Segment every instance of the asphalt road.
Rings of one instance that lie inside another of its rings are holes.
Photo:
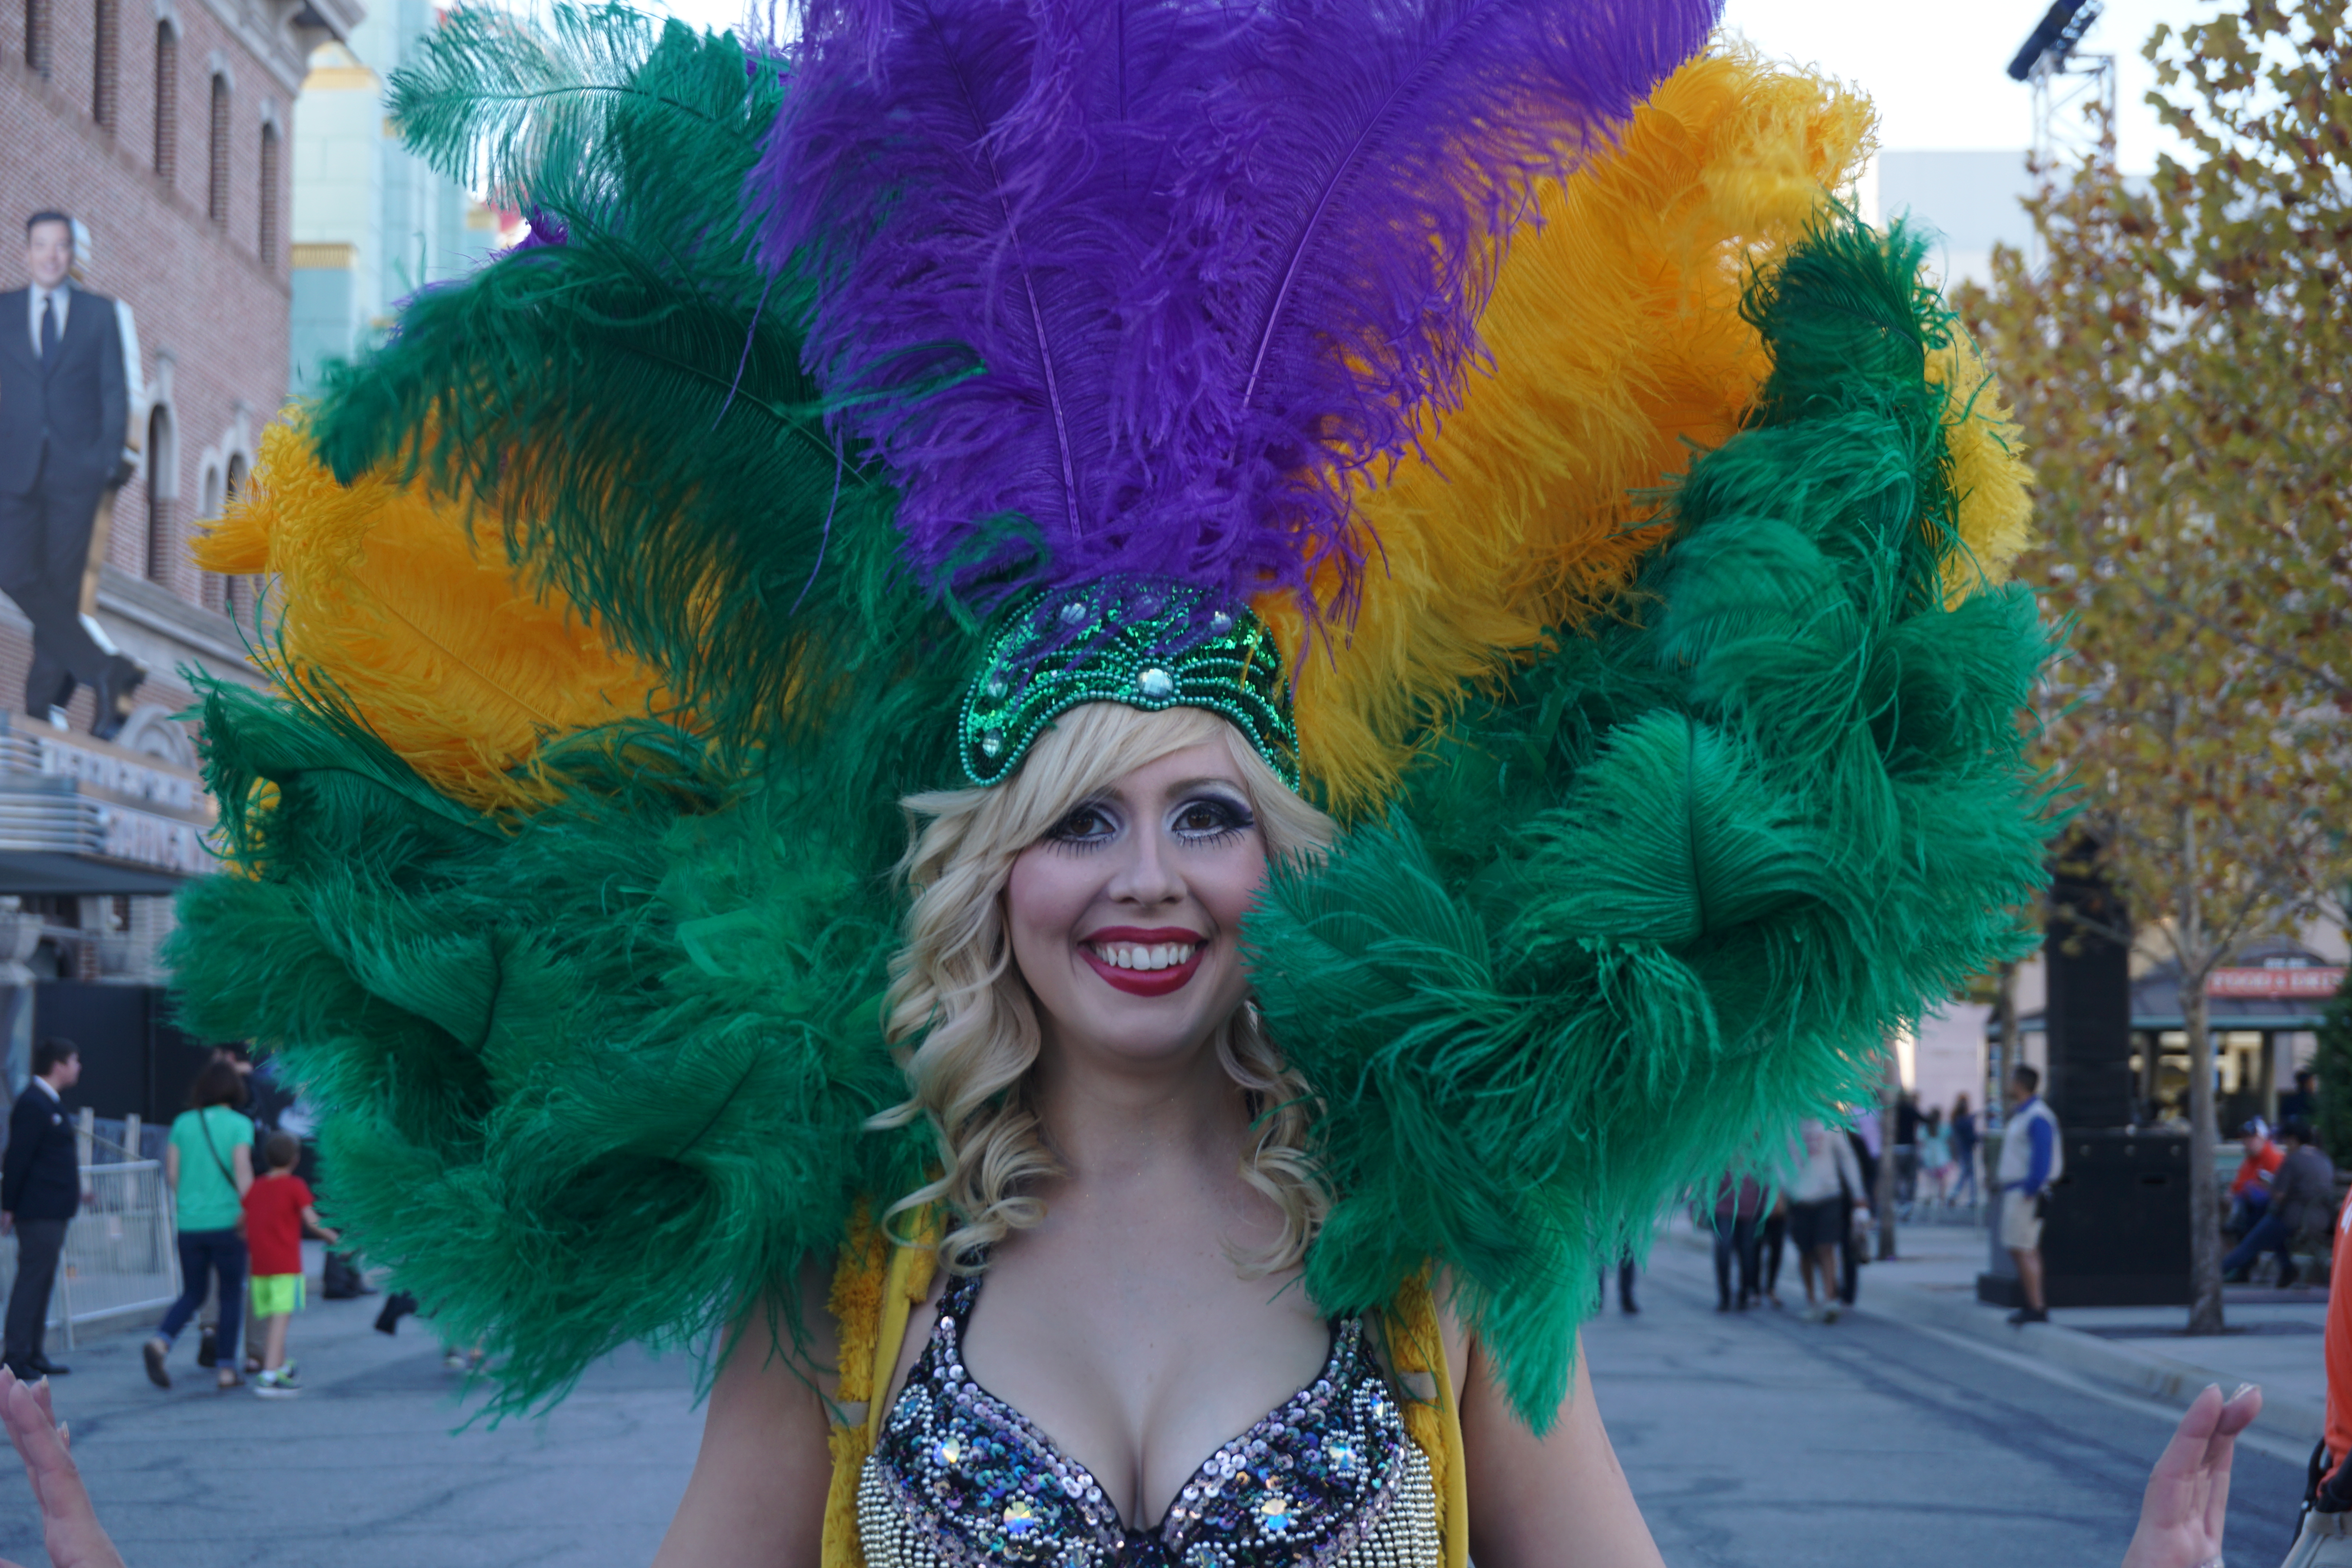
[[[1586,1341],[1603,1416],[1672,1568],[2067,1568],[2117,1563],[2168,1422],[2143,1407],[2099,1397],[1904,1327],[1858,1318],[1824,1329],[1769,1313],[1717,1317],[1704,1258],[1665,1246],[1640,1291],[1643,1313],[1626,1320],[1612,1301]],[[681,1491],[700,1430],[687,1363],[624,1353],[596,1367],[565,1405],[543,1420],[467,1426],[459,1374],[446,1370],[431,1327],[410,1320],[394,1340],[372,1332],[374,1301],[320,1304],[298,1321],[294,1347],[311,1388],[297,1401],[213,1393],[184,1335],[169,1394],[145,1384],[133,1335],[85,1344],[55,1388],[100,1509],[133,1568],[495,1568],[545,1563],[574,1568],[645,1568]],[[2241,1450],[2229,1560],[2267,1565],[2285,1554],[2300,1468],[2274,1456]],[[35,1568],[46,1562],[23,1481],[0,1476],[0,1554]]]
[[[2116,1568],[2127,1546],[2150,1466],[2170,1434],[2172,1419],[2136,1401],[2105,1398],[1897,1324],[1869,1319],[1870,1270],[1863,1271],[1860,1313],[1828,1326],[1801,1322],[1792,1257],[1781,1285],[1791,1310],[1717,1315],[1708,1259],[1663,1244],[1636,1295],[1641,1315],[1624,1318],[1614,1300],[1587,1330],[1586,1345],[1602,1416],[1666,1561],[1674,1568],[1857,1568],[1887,1563],[1907,1568]],[[2303,1467],[2241,1445],[2234,1466],[2227,1559],[2234,1564],[2275,1564],[2290,1546]]]

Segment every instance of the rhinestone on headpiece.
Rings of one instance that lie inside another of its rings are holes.
[[[1192,706],[1218,712],[1235,723],[1287,787],[1298,787],[1297,736],[1279,650],[1271,632],[1246,606],[1186,584],[1159,580],[1118,580],[1043,592],[1028,598],[1003,618],[965,693],[959,724],[960,757],[973,784],[995,785],[1016,771],[1034,741],[1060,715],[1087,702],[1108,701],[1147,710]]]

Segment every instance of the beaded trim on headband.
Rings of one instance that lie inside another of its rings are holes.
[[[1030,597],[1010,614],[965,693],[959,722],[959,752],[967,775],[976,785],[994,785],[1015,772],[1036,738],[1062,714],[1086,702],[1112,701],[1150,711],[1189,706],[1214,710],[1237,724],[1286,787],[1299,787],[1297,737],[1280,651],[1269,629],[1245,606],[1182,582],[1123,578],[1049,591]]]

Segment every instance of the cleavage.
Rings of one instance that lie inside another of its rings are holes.
[[[1253,1438],[1291,1399],[1287,1392],[1235,1432],[1224,1435],[1169,1489],[1169,1501],[1143,1526],[1130,1516],[1146,1507],[1145,1480],[1139,1472],[1135,1477],[1134,1495],[1126,1509],[1118,1508],[1116,1492],[1102,1483],[1100,1476],[1005,1397],[991,1391],[986,1378],[966,1362],[965,1339],[984,1274],[961,1281],[941,1304],[941,1313],[926,1354],[937,1353],[944,1363],[958,1366],[975,1387],[1029,1430],[1034,1441],[1087,1482],[1097,1487],[1129,1534],[1159,1533],[1188,1488],[1200,1481],[1233,1449]],[[1341,1359],[1345,1336],[1355,1325],[1328,1324],[1328,1339],[1321,1363],[1302,1381],[1302,1390],[1333,1376]]]

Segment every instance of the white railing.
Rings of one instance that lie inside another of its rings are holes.
[[[126,1158],[124,1149],[89,1129],[86,1115],[81,1133],[83,1204],[68,1232],[47,1316],[48,1329],[61,1333],[65,1348],[72,1348],[79,1327],[166,1305],[178,1296],[182,1285],[172,1204],[160,1161]],[[16,1240],[14,1233],[0,1241],[0,1301],[13,1286],[16,1268]]]

